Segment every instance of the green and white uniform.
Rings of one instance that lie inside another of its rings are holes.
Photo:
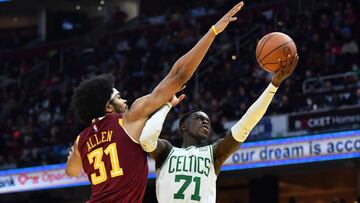
[[[212,203],[216,203],[216,181],[217,177],[214,170],[213,151],[213,145],[198,148],[193,146],[186,148],[181,148],[173,147],[162,167],[157,170],[156,191],[157,198],[159,203],[180,203],[189,202]]]

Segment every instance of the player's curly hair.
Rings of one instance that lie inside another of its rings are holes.
[[[192,115],[193,113],[198,112],[203,112],[208,115],[210,114],[204,109],[202,108],[196,108],[198,109],[194,109],[186,113],[181,116],[179,121],[179,125],[178,127],[181,133],[183,133],[182,129],[181,128],[182,125],[188,117]]]
[[[100,117],[105,115],[105,110],[106,104],[111,96],[113,90],[112,89],[114,86],[114,77],[110,74],[103,74],[88,79],[81,82],[79,86],[75,88],[71,100],[71,107],[74,112],[76,116],[80,121],[81,123],[86,125],[90,124],[92,119],[95,118]]]

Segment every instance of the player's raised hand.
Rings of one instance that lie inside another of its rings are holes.
[[[296,67],[298,63],[299,57],[297,53],[293,58],[289,55],[288,55],[285,67],[282,63],[280,58],[278,61],[280,68],[277,72],[273,75],[272,82],[273,85],[278,87],[283,80],[290,76]]]
[[[174,108],[176,105],[177,105],[186,97],[185,94],[181,94],[178,98],[176,95],[173,96],[169,102],[171,103]]]
[[[229,23],[236,20],[237,18],[238,17],[234,17],[241,9],[244,5],[244,2],[242,1],[237,4],[229,11],[214,25],[215,31],[213,30],[215,33],[215,34],[219,34],[220,33],[226,28]]]
[[[172,105],[174,107],[177,105],[186,97],[185,94],[181,94],[179,97],[175,94],[169,101]],[[185,89],[186,87],[186,85],[185,85],[177,92],[179,92]]]

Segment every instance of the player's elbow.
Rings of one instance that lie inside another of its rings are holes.
[[[67,168],[65,170],[66,175],[70,177],[74,177],[75,176],[72,172],[72,171]]]
[[[74,169],[68,166],[67,166],[65,170],[66,175],[68,175],[70,177],[75,177],[79,176],[80,172],[80,170]]]
[[[177,81],[178,81],[184,84],[191,78],[191,74],[186,72],[187,71],[181,70],[179,70],[176,75],[176,77]]]
[[[142,134],[139,139],[140,144],[143,145],[147,143],[147,138]]]
[[[145,152],[151,152],[155,150],[157,146],[157,139],[160,133],[161,133],[161,129],[156,129],[156,128],[151,130],[151,134],[150,132],[146,134],[142,134],[142,135],[139,140],[140,144],[142,148]]]
[[[156,128],[149,130],[151,129],[148,129],[144,128],[143,131],[144,132],[140,137],[139,142],[143,145],[147,145],[152,144],[157,141],[157,139],[153,139],[156,138],[160,135],[161,131],[161,129]]]
[[[191,78],[192,74],[192,72],[186,70],[185,65],[186,67],[186,63],[181,61],[181,59],[179,59],[179,61],[175,63],[173,68],[172,69],[174,70],[174,74],[173,76],[175,77],[176,81],[180,82],[184,84]]]

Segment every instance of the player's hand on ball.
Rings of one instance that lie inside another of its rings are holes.
[[[289,54],[287,58],[286,64],[285,67],[282,63],[280,58],[278,61],[280,68],[273,76],[272,80],[272,84],[277,87],[281,84],[282,80],[283,81],[290,76],[296,67],[298,63],[299,58],[298,54],[294,54],[296,55],[292,58]]]
[[[238,18],[234,17],[239,11],[240,11],[244,4],[242,0],[241,2],[237,4],[228,12],[214,25],[215,31],[216,29],[217,34],[221,33],[227,26],[231,21],[234,21]]]

